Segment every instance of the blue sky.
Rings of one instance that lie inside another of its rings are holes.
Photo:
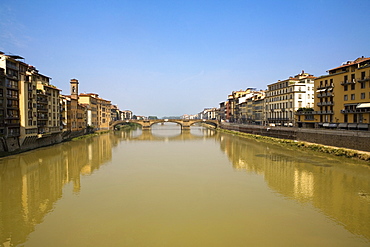
[[[217,107],[220,102],[225,100],[230,92],[251,87],[266,90],[266,85],[299,73],[303,70],[316,76],[325,74],[327,70],[338,66],[343,62],[362,56],[370,57],[370,0],[347,1],[337,0],[285,1],[271,0],[248,1],[236,0],[208,0],[165,1],[159,0],[75,1],[30,1],[6,0],[0,2],[0,51],[24,56],[26,63],[33,65],[42,73],[53,78],[52,83],[61,89],[63,94],[69,94],[69,80],[76,77],[80,83],[80,92],[94,92],[118,105],[121,110],[129,109],[138,115],[168,116],[197,113],[206,107]]]

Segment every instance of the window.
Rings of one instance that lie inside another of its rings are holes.
[[[364,89],[366,87],[366,83],[364,82],[362,82],[361,85],[361,89]]]
[[[361,93],[361,99],[365,99],[365,93]]]
[[[348,99],[348,95],[344,95],[344,101],[347,101]]]
[[[351,81],[352,83],[355,82],[355,74],[351,74]]]
[[[298,99],[302,99],[302,95],[300,94],[298,94]]]
[[[346,84],[344,87],[344,91],[348,91],[348,86]]]
[[[355,84],[351,84],[351,90],[355,90]]]
[[[314,115],[305,115],[305,120],[314,120]]]
[[[351,100],[355,100],[355,94],[351,94]]]

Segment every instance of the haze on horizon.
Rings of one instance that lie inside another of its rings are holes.
[[[362,56],[370,57],[370,25],[368,15],[370,1],[362,0],[353,2],[328,0],[298,1],[294,0],[280,1],[269,0],[255,1],[232,0],[228,1],[196,1],[192,0],[180,2],[159,0],[127,1],[42,1],[4,1],[0,3],[0,51],[25,57],[25,62],[35,66],[42,74],[52,77],[52,84],[63,90],[61,94],[69,94],[69,80],[76,77],[80,83],[80,92],[94,92],[118,105],[121,110],[130,109],[137,115],[152,116],[179,116],[185,114],[195,114],[207,107],[217,107],[220,102],[225,100],[230,92],[248,88],[266,89],[266,85],[299,73],[303,70],[316,76],[324,75],[327,70],[338,66],[343,62]]]

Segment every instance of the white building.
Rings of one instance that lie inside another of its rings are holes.
[[[266,93],[265,104],[266,102],[265,115],[265,119],[267,119],[267,124],[272,124],[282,126],[295,126],[295,120],[294,116],[296,111],[300,108],[314,108],[314,81],[315,77],[309,74],[303,72],[293,77],[289,77],[288,79],[271,84],[269,84]]]

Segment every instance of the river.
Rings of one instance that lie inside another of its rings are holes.
[[[119,131],[98,136],[64,143],[0,159],[0,245],[5,246],[150,246],[306,246],[370,246],[370,167],[367,163],[271,144],[256,141],[196,126],[182,133],[179,126],[168,123],[164,125],[155,125],[151,131],[136,130],[131,132]]]

